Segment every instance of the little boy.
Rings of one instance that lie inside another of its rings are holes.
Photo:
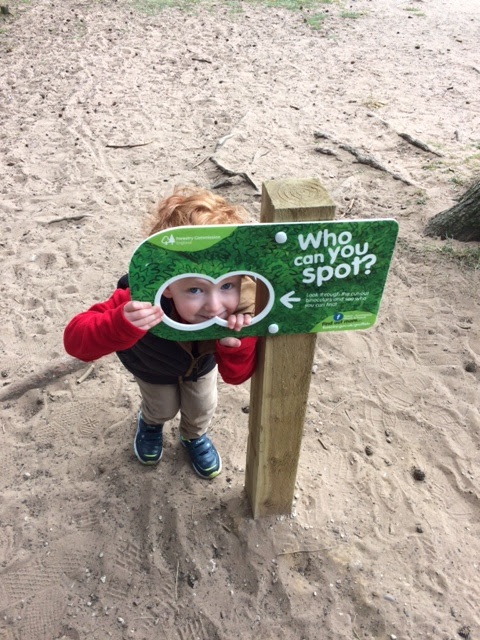
[[[158,337],[147,331],[162,321],[165,313],[181,323],[197,324],[217,316],[225,319],[230,330],[239,331],[250,323],[254,307],[254,284],[246,278],[234,275],[215,284],[200,277],[188,277],[174,281],[164,291],[160,308],[149,303],[131,300],[127,276],[123,276],[109,300],[96,304],[70,321],[64,332],[64,346],[69,354],[84,361],[92,361],[115,351],[123,365],[135,376],[142,398],[134,442],[134,452],[140,462],[149,465],[157,464],[163,455],[163,425],[180,411],[180,441],[187,451],[196,473],[203,478],[212,479],[222,471],[221,458],[207,433],[217,402],[217,367],[224,381],[231,384],[241,384],[254,373],[256,362],[256,338],[241,338],[230,337],[219,340],[188,342],[176,342]],[[207,191],[181,188],[157,206],[156,221],[150,235],[164,229],[183,225],[238,224],[243,222],[241,207],[232,207],[222,198]]]

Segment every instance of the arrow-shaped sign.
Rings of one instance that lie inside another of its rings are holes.
[[[295,291],[290,291],[284,295],[280,298],[280,302],[289,309],[293,309],[293,302],[300,302],[302,298],[295,297],[291,297],[295,295]]]

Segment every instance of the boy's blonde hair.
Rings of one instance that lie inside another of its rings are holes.
[[[155,222],[150,231],[150,235],[169,228],[183,226],[226,224],[243,224],[246,219],[246,210],[242,207],[229,204],[221,197],[201,188],[177,187],[172,195],[158,203],[152,212]]]

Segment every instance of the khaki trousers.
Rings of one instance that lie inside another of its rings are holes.
[[[141,409],[143,420],[148,424],[161,424],[172,419],[180,412],[180,423],[179,427],[181,436],[187,439],[198,438],[206,432],[214,414],[217,404],[217,366],[212,371],[195,381],[181,381],[171,385],[147,383],[135,377],[142,396]]]

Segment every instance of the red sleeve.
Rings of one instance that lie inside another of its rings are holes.
[[[254,372],[256,367],[256,347],[257,337],[247,337],[242,339],[240,347],[230,347],[222,346],[218,340],[216,342],[216,351],[215,356],[222,379],[227,383],[235,385],[240,384],[250,378]]]
[[[70,321],[64,332],[64,347],[68,354],[86,362],[95,360],[112,352],[127,349],[133,346],[147,332],[137,328],[124,317],[123,308],[130,299],[129,289],[117,289],[109,300],[94,305],[85,312],[79,314]]]

